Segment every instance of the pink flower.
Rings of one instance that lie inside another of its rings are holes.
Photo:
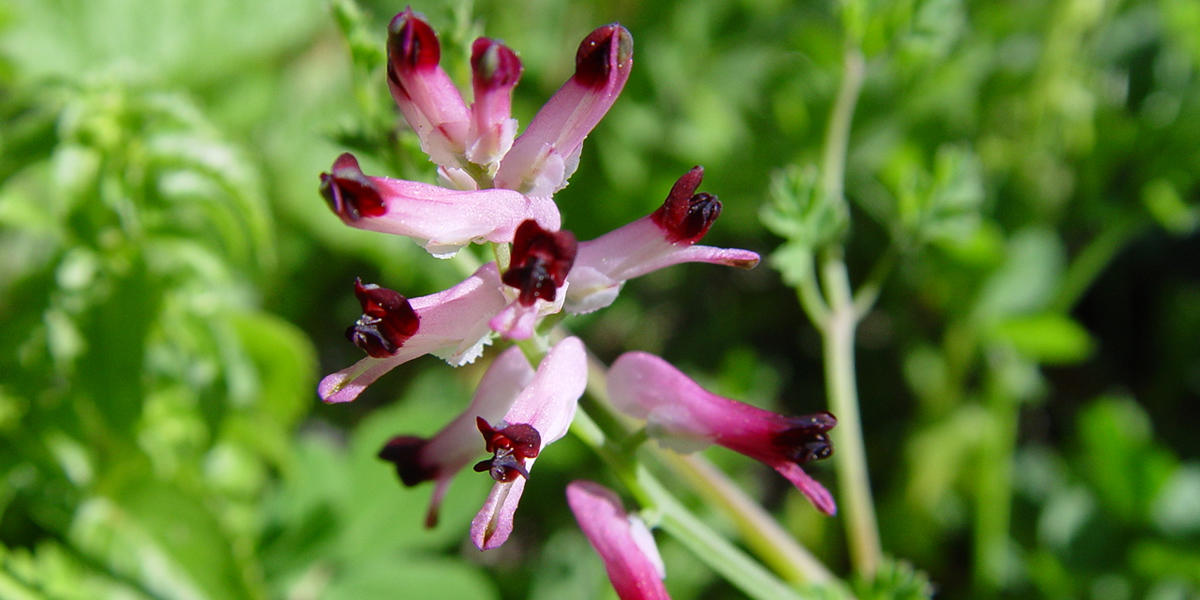
[[[693,245],[706,234],[720,214],[722,206],[717,197],[706,193],[696,193],[703,176],[703,169],[697,165],[674,184],[663,205],[652,214],[593,240],[580,243],[576,263],[567,279],[569,286],[565,308],[570,313],[588,313],[607,306],[614,301],[625,281],[668,266],[685,262],[704,262],[748,269],[757,265],[760,259],[759,254],[746,250]]]
[[[440,65],[440,46],[436,35],[430,26],[409,8],[394,17],[388,28],[388,78],[389,88],[401,111],[420,139],[422,149],[436,164],[447,167],[463,167],[462,158],[466,151],[471,124],[470,114],[458,90]]]
[[[584,39],[577,51],[575,73],[540,110],[501,162],[495,178],[496,187],[514,189],[535,197],[548,197],[564,187],[577,167],[584,139],[613,105],[626,83],[632,66],[633,40],[627,29],[615,23],[597,28]]]
[[[393,462],[403,484],[410,487],[429,480],[435,481],[435,487],[425,521],[427,528],[436,525],[438,510],[450,482],[461,469],[475,460],[483,449],[476,426],[478,418],[492,423],[504,417],[520,393],[536,375],[519,348],[512,347],[496,357],[481,380],[474,396],[466,410],[429,439],[412,436],[397,436],[388,441],[379,454],[380,458]]]
[[[556,344],[541,362],[534,377],[520,393],[499,424],[484,423],[480,428],[495,456],[476,467],[487,471],[497,480],[486,502],[471,524],[471,539],[480,550],[488,550],[499,546],[507,540],[513,528],[513,518],[524,489],[526,478],[540,452],[547,446],[564,436],[574,416],[578,400],[583,393],[587,377],[587,366],[584,346],[578,338],[569,337]],[[529,428],[536,432],[535,449],[529,446]]]
[[[567,485],[566,495],[568,503],[586,537],[602,559],[611,582],[621,600],[653,600],[670,599],[662,581],[665,571],[652,535],[643,522],[635,516],[627,515],[618,497],[614,493],[600,485],[589,481],[575,481]]]
[[[398,365],[426,354],[435,354],[455,366],[471,362],[481,354],[492,333],[487,322],[504,307],[507,301],[500,289],[499,275],[494,263],[487,263],[465,280],[447,290],[419,298],[407,299],[396,292],[371,284],[356,283],[355,291],[363,308],[363,315],[347,332],[348,338],[368,353],[367,357],[347,368],[326,376],[318,386],[319,395],[325,402],[334,403],[352,401],[371,383]]]
[[[466,156],[471,162],[488,167],[493,174],[500,160],[511,149],[518,122],[510,116],[512,91],[520,78],[522,66],[514,52],[498,41],[486,38],[479,38],[473,43],[471,60],[473,89],[475,99],[471,107],[471,126]]]
[[[788,417],[710,393],[659,357],[641,352],[630,352],[618,357],[609,370],[607,381],[610,399],[619,410],[647,421],[647,430],[671,446],[683,450],[695,450],[711,444],[718,444],[767,464],[786,478],[811,500],[818,509],[827,514],[837,511],[833,498],[823,486],[805,473],[799,465],[828,457],[833,451],[827,432],[837,423],[832,413],[823,412],[797,417]]]
[[[357,228],[410,237],[419,242],[433,255],[442,258],[451,256],[462,247],[474,241],[504,243],[512,241],[517,226],[525,220],[534,220],[546,229],[559,229],[560,216],[556,206],[549,198],[532,198],[510,190],[495,189],[472,191],[458,191],[424,183],[364,175],[353,155],[344,152],[334,163],[329,173],[322,173],[320,190],[334,211],[346,224]]]

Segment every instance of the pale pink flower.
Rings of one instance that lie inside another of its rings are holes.
[[[414,486],[425,481],[434,480],[435,487],[425,521],[428,528],[436,524],[439,506],[452,479],[460,470],[477,459],[484,447],[480,440],[475,420],[482,419],[488,422],[495,422],[503,418],[521,392],[535,376],[535,372],[519,348],[511,347],[496,357],[484,375],[469,406],[462,413],[429,439],[412,436],[397,436],[388,441],[379,454],[380,458],[394,463],[399,477],[406,486]]]
[[[560,227],[560,215],[554,202],[547,198],[532,198],[511,190],[497,189],[461,191],[424,183],[365,175],[353,155],[344,152],[334,163],[329,173],[321,173],[320,190],[332,209],[346,224],[357,228],[411,237],[440,259],[451,256],[464,246],[473,242],[511,242],[519,224],[527,220],[535,221],[545,228],[556,230]]]
[[[367,357],[349,367],[324,377],[318,387],[319,396],[327,403],[350,402],[375,380],[398,365],[426,354],[435,354],[454,366],[471,362],[480,355],[492,336],[487,322],[504,307],[508,300],[500,291],[500,278],[494,263],[487,263],[462,282],[446,290],[431,295],[408,299],[393,291],[371,284],[356,283],[355,291],[363,307],[363,316],[346,332],[351,341],[368,353]]]
[[[578,401],[586,386],[587,364],[584,346],[578,338],[569,337],[556,344],[543,359],[534,377],[522,391],[498,425],[486,423],[480,425],[488,445],[496,454],[492,459],[479,464],[476,469],[489,471],[496,481],[484,505],[471,523],[471,539],[480,550],[488,550],[499,546],[507,540],[513,530],[513,518],[525,486],[526,478],[538,454],[547,446],[565,435],[574,416]],[[529,428],[536,433],[535,448],[527,448]],[[520,432],[520,438],[505,432]]]

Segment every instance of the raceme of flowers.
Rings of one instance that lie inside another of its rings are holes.
[[[468,106],[440,64],[440,44],[429,23],[409,9],[397,15],[388,26],[388,86],[399,108],[437,169],[439,185],[366,175],[353,155],[343,153],[320,178],[320,191],[335,214],[351,227],[411,237],[435,257],[448,258],[471,243],[492,244],[499,261],[485,264],[461,282],[441,292],[412,298],[373,283],[353,282],[363,313],[347,330],[347,338],[367,354],[361,361],[325,377],[317,387],[321,399],[330,403],[349,402],[395,366],[429,353],[456,367],[476,360],[496,338],[518,341],[539,336],[538,327],[547,315],[589,313],[612,304],[626,281],[669,265],[696,261],[751,269],[760,261],[756,252],[696,245],[721,213],[721,203],[711,194],[698,192],[704,171],[697,166],[681,176],[656,211],[596,239],[580,242],[563,224],[552,194],[565,187],[577,167],[585,138],[616,101],[632,68],[633,40],[621,24],[602,25],[585,37],[577,50],[575,72],[539,111],[520,136],[510,112],[511,94],[523,70],[518,56],[499,41],[480,37],[471,47],[473,102]],[[408,487],[432,480],[435,486],[425,524],[432,526],[451,478],[469,464],[496,481],[469,531],[479,549],[500,547],[511,533],[518,504],[537,457],[568,430],[587,379],[587,353],[578,337],[566,337],[550,348],[535,367],[516,345],[496,355],[466,410],[431,437],[395,436],[379,452]],[[675,448],[719,444],[765,462],[789,479],[825,513],[834,512],[833,499],[798,465],[830,455],[827,433],[836,421],[827,413],[792,419],[707,393],[660,358],[632,352],[618,359],[608,377],[615,407],[647,422],[647,432]],[[662,569],[648,529],[631,525],[615,495],[592,482],[577,482],[568,487],[568,501],[590,541],[602,556],[621,598],[667,597],[661,586]],[[635,547],[622,542],[637,537]]]

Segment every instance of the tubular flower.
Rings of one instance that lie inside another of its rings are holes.
[[[577,50],[575,73],[540,110],[501,162],[495,180],[497,187],[517,190],[532,196],[549,196],[563,188],[577,167],[584,139],[610,109],[626,83],[632,66],[633,42],[631,34],[621,25],[614,23],[596,29],[585,38]]]
[[[761,259],[757,253],[747,250],[718,248],[694,244],[706,234],[720,214],[722,206],[716,196],[705,193],[696,193],[703,176],[703,168],[697,165],[677,180],[661,207],[651,214],[593,240],[580,243],[575,266],[568,278],[569,288],[564,309],[571,313],[588,313],[607,306],[614,301],[625,281],[668,266],[686,262],[703,262],[747,269],[755,267]]]
[[[349,402],[359,395],[365,387],[396,366],[425,354],[435,354],[455,366],[471,362],[480,355],[492,336],[487,322],[504,307],[507,301],[500,291],[499,275],[494,263],[488,263],[462,282],[444,291],[418,298],[406,299],[396,292],[371,284],[356,283],[355,291],[363,308],[363,315],[347,330],[347,336],[369,355],[348,368],[326,376],[318,386],[319,396],[327,403]]]
[[[411,487],[430,480],[436,482],[425,522],[427,528],[436,525],[439,506],[454,475],[478,457],[481,449],[476,421],[495,422],[504,417],[521,391],[535,377],[535,372],[519,348],[511,347],[496,358],[482,378],[471,402],[465,411],[429,439],[412,436],[395,436],[379,451],[379,457],[393,463],[403,484]]]
[[[548,198],[532,198],[510,190],[495,189],[471,191],[458,191],[424,183],[364,175],[352,153],[343,153],[334,163],[329,173],[320,174],[320,190],[332,209],[346,224],[357,228],[410,237],[423,245],[427,251],[440,258],[450,257],[462,247],[474,241],[511,242],[519,224],[530,219],[549,229],[558,229],[561,220],[556,205]]]
[[[479,427],[490,450],[496,454],[476,467],[488,471],[496,481],[484,505],[471,523],[471,539],[480,550],[497,548],[508,539],[513,527],[513,517],[524,490],[526,479],[538,454],[548,445],[560,439],[566,432],[574,416],[578,400],[584,391],[587,375],[586,353],[579,338],[569,337],[556,344],[542,361],[532,380],[520,393],[499,424],[482,423]],[[530,429],[537,434],[536,443],[530,446]]]
[[[642,352],[630,352],[619,357],[612,365],[607,376],[608,391],[613,404],[621,411],[647,421],[647,431],[676,449],[693,450],[712,444],[720,445],[760,461],[775,469],[810,499],[819,510],[832,515],[837,510],[833,498],[823,486],[804,472],[800,465],[831,456],[832,448],[827,432],[837,424],[833,414],[823,412],[797,417],[788,417],[710,393],[661,358]]]
[[[459,168],[463,166],[462,158],[468,145],[471,121],[469,111],[458,90],[440,65],[440,47],[436,34],[428,24],[408,8],[394,17],[388,28],[387,52],[388,56],[387,76],[390,91],[405,118],[419,137],[422,149],[438,166]]]
[[[468,138],[470,142],[465,156],[472,162],[486,167],[493,175],[500,159],[511,149],[518,122],[510,116],[512,91],[519,79],[522,71],[521,62],[513,51],[498,41],[486,38],[478,38],[472,46],[471,64],[472,70],[472,85],[475,99],[471,107],[471,127]]]
[[[575,481],[567,485],[566,494],[568,503],[586,537],[603,560],[609,579],[621,600],[657,600],[670,599],[663,582],[665,570],[652,535],[644,523],[635,516],[627,515],[618,497],[614,493],[600,485],[589,481]]]

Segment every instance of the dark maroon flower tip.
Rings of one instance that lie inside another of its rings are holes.
[[[335,161],[329,173],[321,173],[319,190],[334,212],[345,220],[356,221],[363,217],[374,217],[383,215],[386,211],[386,205],[377,187],[361,170],[355,157],[349,153],[343,153]]]
[[[390,439],[378,453],[378,458],[394,463],[398,475],[404,485],[410,487],[434,479],[437,475],[436,470],[423,465],[420,460],[420,452],[429,441],[425,439],[413,436],[397,436]]]
[[[836,424],[836,418],[828,411],[788,419],[788,427],[776,435],[773,440],[774,445],[779,448],[788,459],[800,465],[829,457],[833,451],[833,446],[827,434]]]
[[[518,474],[528,479],[528,472],[524,463],[526,459],[537,457],[540,450],[541,438],[539,432],[529,424],[513,424],[498,430],[490,426],[484,418],[477,417],[477,426],[484,438],[486,451],[494,454],[493,458],[481,461],[473,467],[476,472],[488,471],[491,477],[498,482],[509,482],[514,480]]]
[[[407,299],[397,292],[374,284],[364,284],[357,278],[355,284],[355,294],[361,304],[363,313],[360,317],[346,332],[346,337],[370,356],[377,358],[392,356],[419,329],[419,318]]]
[[[575,259],[578,245],[575,236],[569,231],[551,232],[543,229],[533,220],[524,220],[515,231],[510,267],[502,276],[502,282],[520,290],[519,301],[524,306],[532,306],[538,297],[551,302],[555,300],[557,288],[563,285]]]
[[[703,167],[695,166],[674,184],[663,205],[651,215],[652,220],[663,229],[670,243],[694,244],[704,236],[721,213],[722,206],[717,197],[706,193],[695,193],[703,177]]]
[[[589,34],[581,43],[577,51],[574,80],[581,85],[592,88],[602,88],[608,83],[616,70],[629,67],[632,60],[633,40],[629,31],[619,24],[613,23],[598,28]]]
[[[430,25],[409,8],[395,16],[389,25],[387,45],[390,63],[400,70],[411,70],[436,66],[440,59],[440,47],[436,34]]]
[[[516,85],[522,72],[522,65],[519,59],[513,51],[499,41],[481,37],[474,42],[472,48],[471,64],[473,75],[473,84],[476,89],[483,89],[510,88]]]

